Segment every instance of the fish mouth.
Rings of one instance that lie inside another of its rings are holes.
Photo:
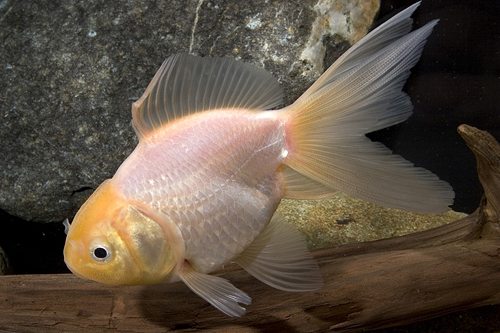
[[[69,270],[75,275],[80,278],[85,279],[87,279],[77,271],[72,263],[72,259],[71,259],[75,252],[75,248],[77,248],[74,243],[73,241],[67,240],[64,249],[63,254],[64,252],[64,261]]]

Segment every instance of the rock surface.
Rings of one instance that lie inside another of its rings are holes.
[[[2,139],[0,167],[0,208],[15,216],[34,221],[57,221],[74,215],[81,204],[103,180],[110,177],[135,146],[137,141],[130,125],[130,104],[140,97],[162,61],[171,54],[185,52],[206,56],[230,56],[263,67],[274,74],[284,86],[287,104],[297,98],[326,67],[351,44],[363,36],[371,24],[379,8],[379,0],[348,1],[344,0],[301,0],[282,2],[265,0],[237,1],[174,0],[170,1],[27,1],[1,0],[0,5],[0,65],[1,117],[0,135]]]

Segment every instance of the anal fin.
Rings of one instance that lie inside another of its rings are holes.
[[[239,317],[245,314],[246,309],[240,306],[238,303],[249,305],[251,304],[251,298],[244,292],[238,289],[228,281],[222,278],[197,272],[186,262],[179,275],[180,279],[195,293],[216,308],[225,314],[232,317]]]
[[[298,292],[319,290],[323,285],[322,278],[317,263],[312,257],[307,248],[305,240],[295,228],[289,224],[276,211],[269,224],[262,233],[235,261],[248,272],[256,278],[274,288],[286,291],[294,291]]]

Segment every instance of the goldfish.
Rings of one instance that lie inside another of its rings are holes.
[[[110,285],[139,285],[182,281],[196,294],[227,315],[236,317],[244,314],[252,298],[227,280],[211,274],[233,261],[265,284],[284,291],[313,292],[322,288],[322,276],[301,234],[275,211],[283,198],[312,199],[326,197],[338,191],[388,207],[430,213],[440,213],[448,210],[454,195],[450,186],[429,171],[416,167],[381,144],[371,141],[365,134],[402,122],[412,114],[410,98],[401,89],[419,57],[437,19],[412,32],[411,15],[420,3],[416,3],[375,29],[354,45],[325,71],[312,86],[292,104],[281,109],[274,109],[282,103],[283,92],[275,78],[263,69],[233,59],[200,57],[179,53],[164,61],[142,96],[132,106],[133,127],[140,141],[111,179],[104,181],[80,208],[69,228],[64,249],[64,259],[70,270],[77,276]]]

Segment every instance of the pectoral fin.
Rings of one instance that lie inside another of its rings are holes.
[[[233,317],[238,317],[244,315],[247,310],[238,304],[239,303],[247,305],[251,304],[251,298],[245,293],[234,286],[228,281],[222,278],[197,272],[197,271],[188,264],[186,263],[179,275],[182,281],[195,293],[216,308],[227,315]]]
[[[307,249],[306,242],[296,229],[285,221],[278,213],[275,213],[270,223],[262,233],[235,261],[254,277],[274,288],[287,291],[313,291],[322,288],[322,278],[317,264],[310,254]]]

